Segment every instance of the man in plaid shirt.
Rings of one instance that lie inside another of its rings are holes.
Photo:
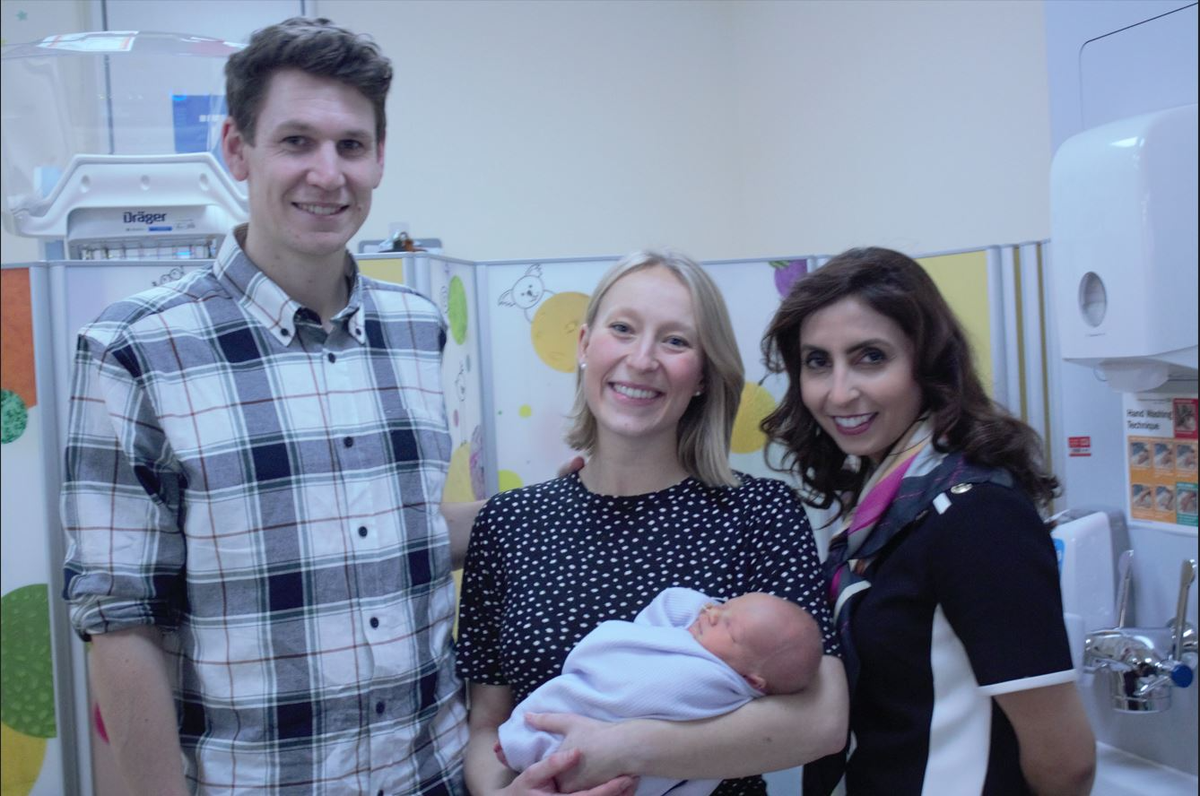
[[[69,539],[65,591],[77,632],[92,640],[90,670],[119,766],[134,794],[462,793],[461,756],[467,733],[449,637],[455,607],[450,567],[461,558],[475,506],[447,509],[451,534],[438,506],[451,453],[439,374],[445,326],[435,305],[406,288],[363,277],[345,246],[366,218],[384,166],[385,102],[392,71],[376,45],[324,20],[293,19],[258,32],[226,65],[229,117],[223,127],[223,154],[233,176],[248,181],[251,221],[228,236],[213,266],[113,305],[79,333],[62,512]]]

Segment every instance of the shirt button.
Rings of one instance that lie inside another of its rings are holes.
[[[328,353],[327,358],[330,363],[335,363],[337,358],[335,354],[333,353]]]
[[[286,328],[281,328],[280,332],[281,336],[286,337],[290,336],[290,331]]]
[[[346,436],[343,440],[344,447],[349,448],[354,445],[354,438],[351,436]]]
[[[371,617],[369,621],[370,625],[373,629],[378,628],[379,624],[379,620],[375,617]]]
[[[385,703],[382,701],[378,701],[375,706],[375,710],[377,714],[382,714],[385,709]]]
[[[360,526],[357,530],[358,536],[365,538],[368,534],[368,530],[366,526]]]

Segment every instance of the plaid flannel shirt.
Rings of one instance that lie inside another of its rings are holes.
[[[231,233],[213,266],[113,305],[79,333],[61,509],[68,538],[65,594],[82,637],[142,625],[158,625],[175,689],[186,776],[192,789],[206,793],[461,793],[465,715],[453,666],[450,634],[455,608],[447,528],[438,508],[451,451],[439,374],[445,324],[434,304],[406,288],[355,275],[350,301],[326,335],[316,314],[291,299],[250,262]]]

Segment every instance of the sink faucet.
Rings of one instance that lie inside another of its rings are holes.
[[[1175,617],[1164,627],[1127,627],[1126,620],[1131,581],[1132,551],[1125,551],[1119,560],[1120,588],[1117,607],[1117,627],[1089,632],[1085,639],[1083,664],[1085,671],[1106,673],[1113,707],[1122,712],[1157,712],[1169,709],[1173,687],[1187,688],[1192,683],[1197,662],[1197,644],[1195,628],[1185,620],[1191,583],[1195,580],[1197,564],[1192,558],[1183,562]]]

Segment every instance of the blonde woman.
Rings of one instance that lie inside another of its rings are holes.
[[[592,788],[597,796],[631,789],[638,776],[724,780],[717,794],[766,793],[760,773],[793,766],[840,748],[845,735],[847,706],[844,677],[824,600],[817,553],[803,508],[787,484],[735,473],[728,464],[730,437],[745,376],[724,303],[712,280],[691,260],[674,252],[640,252],[623,259],[604,276],[592,296],[578,344],[579,365],[574,423],[566,439],[590,458],[579,473],[494,497],[479,515],[470,542],[461,606],[458,666],[471,694],[466,779],[472,793],[548,793]],[[531,717],[534,727],[565,736],[559,753],[517,775],[502,764],[494,752],[498,728],[526,695],[561,671],[563,661],[581,638],[606,619],[631,619],[660,589],[685,586],[721,599],[759,590],[790,599],[811,612],[823,631],[825,653],[812,686],[797,694],[763,697],[721,717],[691,722],[642,719],[610,724],[564,714]]]

